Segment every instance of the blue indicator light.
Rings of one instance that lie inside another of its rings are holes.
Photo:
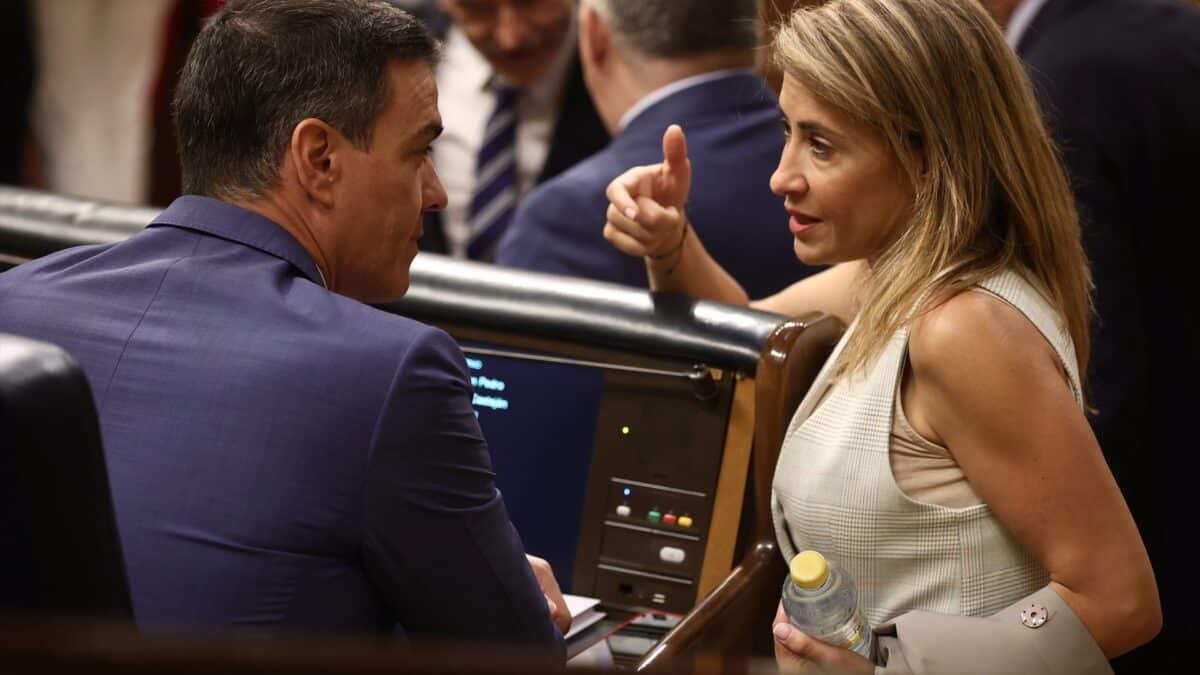
[[[623,492],[624,496],[630,496],[631,494],[631,489],[627,487],[623,489]]]

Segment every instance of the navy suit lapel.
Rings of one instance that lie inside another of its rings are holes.
[[[579,55],[576,51],[569,63],[561,106],[546,160],[536,182],[543,183],[602,149],[609,142],[609,135],[598,115],[584,83]]]

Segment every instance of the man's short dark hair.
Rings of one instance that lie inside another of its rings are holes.
[[[392,97],[387,68],[389,61],[435,60],[437,44],[420,22],[384,0],[230,0],[207,22],[193,45],[184,66],[173,102],[184,192],[230,199],[259,198],[278,183],[280,164],[296,125],[305,118],[318,118],[337,129],[359,148],[369,147],[373,125]]]
[[[609,22],[618,40],[628,47],[649,56],[663,58],[675,58],[725,50],[753,49],[758,45],[757,0],[592,0],[594,4]]]

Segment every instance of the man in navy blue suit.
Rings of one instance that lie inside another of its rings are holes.
[[[984,0],[1025,62],[1052,133],[1060,145],[1080,210],[1083,242],[1093,271],[1096,312],[1088,377],[1092,427],[1136,521],[1153,564],[1162,597],[1164,630],[1156,640],[1116,661],[1117,672],[1147,673],[1174,649],[1180,657],[1200,628],[1193,608],[1200,599],[1191,577],[1200,560],[1189,543],[1190,529],[1171,520],[1193,508],[1195,433],[1192,428],[1195,383],[1200,377],[1200,321],[1197,317],[1197,276],[1187,273],[1196,251],[1181,242],[1198,221],[1195,195],[1200,131],[1200,10],[1176,0]]]
[[[565,607],[545,564],[528,560],[493,482],[489,453],[473,413],[464,356],[445,332],[364,305],[397,298],[406,291],[424,211],[443,207],[446,198],[428,153],[441,128],[432,70],[435,42],[414,18],[380,0],[234,0],[217,13],[198,38],[183,71],[175,101],[185,192],[140,234],[116,245],[77,248],[22,265],[0,276],[0,329],[60,344],[82,363],[96,398],[136,617],[141,626],[233,626],[274,629],[401,632],[414,641],[433,638],[515,643],[561,653]]]
[[[586,82],[601,117],[615,137],[605,149],[538,188],[523,201],[497,251],[496,262],[500,264],[644,287],[648,284],[644,264],[609,245],[602,236],[608,182],[629,168],[662,161],[661,137],[671,123],[682,125],[696,170],[688,210],[694,228],[719,263],[755,298],[772,294],[813,271],[794,260],[784,207],[769,190],[768,181],[784,146],[776,98],[752,68],[757,41],[756,0],[718,0],[682,2],[667,0],[584,0],[580,10],[580,51]]]

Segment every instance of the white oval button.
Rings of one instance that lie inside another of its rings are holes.
[[[684,562],[686,555],[684,550],[676,547],[665,546],[660,549],[659,556],[662,561],[670,563],[679,564]]]

